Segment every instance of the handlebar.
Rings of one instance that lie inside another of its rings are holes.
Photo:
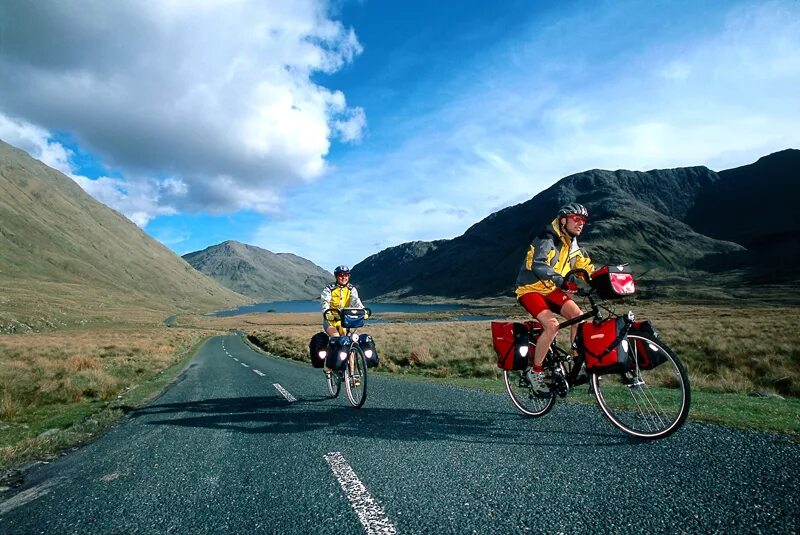
[[[366,307],[364,308],[350,308],[338,309],[328,308],[323,313],[323,317],[328,321],[340,321],[342,313],[343,314],[359,317],[363,317],[366,321],[372,314],[371,308]]]
[[[592,297],[592,294],[596,291],[590,286],[588,289],[576,284],[578,280],[583,281],[586,285],[590,285],[591,279],[591,277],[587,270],[580,268],[576,269],[573,269],[567,272],[564,276],[564,281],[571,282],[578,287],[576,294],[583,297]]]

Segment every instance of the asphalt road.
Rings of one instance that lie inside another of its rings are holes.
[[[351,409],[342,392],[338,399],[328,398],[320,369],[256,353],[237,336],[225,336],[208,341],[176,383],[150,405],[134,411],[102,438],[58,461],[31,469],[13,495],[0,502],[0,533],[95,534],[344,533],[799,533],[800,499],[797,482],[800,465],[800,446],[777,436],[690,423],[662,442],[642,443],[629,440],[606,421],[596,406],[558,406],[541,420],[520,417],[505,396],[370,375],[367,403],[362,409]]]

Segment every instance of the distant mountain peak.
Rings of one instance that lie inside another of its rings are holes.
[[[324,286],[334,279],[333,275],[310,261],[291,253],[274,253],[266,249],[232,240],[228,240],[200,251],[186,254],[182,257],[196,269],[209,276],[224,286],[242,294],[266,301],[314,299],[318,298]]]

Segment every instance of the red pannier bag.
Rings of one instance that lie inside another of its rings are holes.
[[[658,345],[654,344],[643,338],[628,339],[633,344],[639,368],[645,370],[652,369],[667,361],[668,357],[665,351],[669,351],[659,338],[657,333],[649,321],[634,321],[629,329],[628,334],[642,334],[654,338],[658,341]]]
[[[523,323],[513,322],[503,322],[491,321],[493,347],[497,354],[497,366],[502,369],[510,371],[515,370],[524,370],[528,365],[528,355],[532,355],[534,349],[530,339],[536,339],[541,331],[541,325],[535,321],[528,321]],[[523,346],[527,346],[528,350],[524,356],[518,349]]]
[[[633,275],[628,265],[619,265],[615,266],[604,266],[592,273],[590,277],[590,284],[597,294],[602,299],[617,299],[634,295],[636,291]]]
[[[616,317],[597,322],[585,322],[579,324],[576,339],[577,348],[585,358],[587,371],[596,374],[623,373],[635,367],[626,337],[631,323],[623,317]]]

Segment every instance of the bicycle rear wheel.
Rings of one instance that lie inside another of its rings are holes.
[[[519,411],[527,416],[534,417],[539,417],[544,415],[551,410],[555,402],[555,394],[551,392],[550,396],[545,398],[540,398],[534,394],[529,381],[524,376],[524,372],[520,371],[512,371],[504,370],[504,380],[507,392],[513,404]]]
[[[326,383],[328,390],[329,394],[332,398],[336,398],[339,395],[342,378],[341,372],[336,371],[332,371],[330,374],[326,374]]]
[[[366,400],[367,386],[367,365],[366,360],[360,348],[355,344],[350,348],[349,362],[345,369],[345,389],[347,397],[353,407],[360,408]],[[349,364],[352,363],[352,372]]]
[[[627,336],[629,348],[637,362],[640,362],[636,353],[638,342],[649,345],[650,350],[660,352],[666,361],[658,367],[648,370],[637,368],[625,374],[592,375],[591,379],[594,393],[600,407],[607,418],[617,427],[629,435],[646,440],[664,438],[679,429],[688,416],[690,404],[690,388],[688,376],[683,365],[675,354],[655,337],[648,335],[637,334]]]

